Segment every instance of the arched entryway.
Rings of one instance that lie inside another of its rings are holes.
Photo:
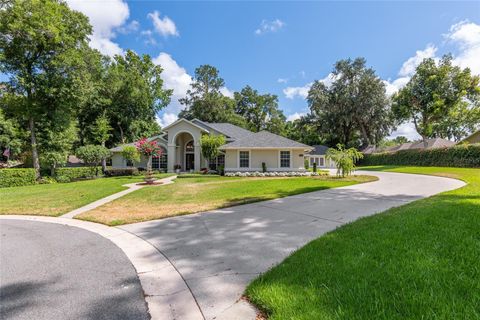
[[[175,155],[175,168],[180,168],[181,171],[190,171],[195,169],[195,152],[197,151],[195,147],[195,142],[194,138],[191,133],[187,132],[181,132],[176,135],[175,140],[175,150],[176,148]]]

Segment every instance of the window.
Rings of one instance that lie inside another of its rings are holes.
[[[311,157],[310,158],[310,166],[314,167],[313,166],[314,162],[315,162],[315,158]]]
[[[167,153],[166,152],[162,153],[162,154],[160,158],[160,169],[162,169],[166,170],[167,168]]]
[[[321,157],[319,159],[319,166],[323,167],[325,164],[324,163],[324,159],[325,158]]]
[[[133,161],[129,160],[126,161],[126,166],[128,167],[132,167],[133,165]]]
[[[290,151],[280,151],[280,167],[283,168],[289,168],[290,166]]]
[[[249,168],[250,164],[249,163],[250,152],[248,151],[239,151],[239,164],[240,168]]]
[[[185,152],[192,153],[194,152],[194,146],[193,141],[194,140],[190,141],[185,145]]]
[[[159,157],[152,157],[152,169],[157,169],[158,171],[159,167]]]
[[[210,171],[211,170],[220,170],[220,167],[224,167],[225,161],[225,156],[224,154],[220,154],[219,156],[215,158],[208,161]]]

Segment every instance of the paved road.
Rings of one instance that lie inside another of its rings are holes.
[[[149,319],[143,292],[135,270],[123,252],[108,240],[94,233],[77,228],[58,224],[15,220],[0,220],[0,319],[34,319],[38,320],[83,319],[101,320],[105,319]]]
[[[131,232],[150,242],[170,260],[186,281],[201,309],[206,319],[246,319],[254,317],[252,309],[242,302],[237,302],[249,282],[259,274],[280,262],[293,251],[315,238],[348,222],[431,195],[463,186],[463,182],[456,180],[438,177],[378,172],[358,172],[377,176],[381,179],[376,182],[316,192],[263,202],[218,210],[213,213],[202,213],[122,226],[123,229]],[[191,318],[199,318],[193,314]]]

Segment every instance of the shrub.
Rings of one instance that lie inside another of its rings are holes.
[[[263,173],[267,172],[267,170],[266,163],[264,162],[262,162],[262,171]]]
[[[89,178],[93,178],[101,167],[76,167],[72,168],[66,167],[63,168],[59,168],[55,170],[56,176],[56,180],[59,182],[69,182],[75,180]]]
[[[76,153],[75,151],[77,157],[82,160],[87,164],[91,166],[96,168],[95,173],[97,176],[99,171],[98,166],[102,161],[104,159],[111,156],[110,150],[100,145],[88,145],[77,148]]]
[[[304,161],[304,168],[307,170],[309,170],[309,159],[305,158]]]
[[[140,154],[135,146],[124,146],[122,150],[122,156],[125,160],[130,161],[133,163],[137,163],[140,162]]]
[[[313,164],[313,170],[312,168],[313,172],[317,172],[317,165],[315,161]]]
[[[105,175],[109,177],[120,176],[131,176],[138,175],[140,174],[137,168],[110,168],[105,171]]]
[[[363,158],[363,154],[356,149],[352,148],[347,149],[341,144],[337,144],[337,149],[332,148],[328,149],[327,154],[327,158],[333,160],[337,169],[337,176],[344,177],[350,175],[354,171],[355,167],[355,163],[359,160]]]
[[[21,169],[0,169],[0,187],[9,187],[20,186],[31,185],[36,184],[35,171],[33,168],[23,168]]]
[[[364,159],[359,163],[362,165],[401,165],[424,166],[462,167],[480,167],[480,144],[474,144],[470,145],[459,145],[454,147],[423,150],[402,150],[395,153],[385,153],[365,155]]]

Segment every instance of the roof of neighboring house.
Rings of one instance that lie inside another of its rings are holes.
[[[267,131],[261,131],[256,133],[251,132],[246,136],[224,145],[220,148],[222,149],[261,148],[293,148],[312,149],[312,147],[278,135],[271,133]]]
[[[316,145],[312,146],[313,150],[308,154],[310,155],[325,155],[329,147],[322,145]]]
[[[461,141],[459,143],[465,142],[476,143],[480,143],[480,130],[477,130],[470,135],[465,138]]]
[[[428,149],[441,148],[454,146],[456,143],[452,141],[440,138],[435,138],[431,139],[426,139],[427,144],[426,148],[423,141],[417,142],[412,144],[408,149]]]

